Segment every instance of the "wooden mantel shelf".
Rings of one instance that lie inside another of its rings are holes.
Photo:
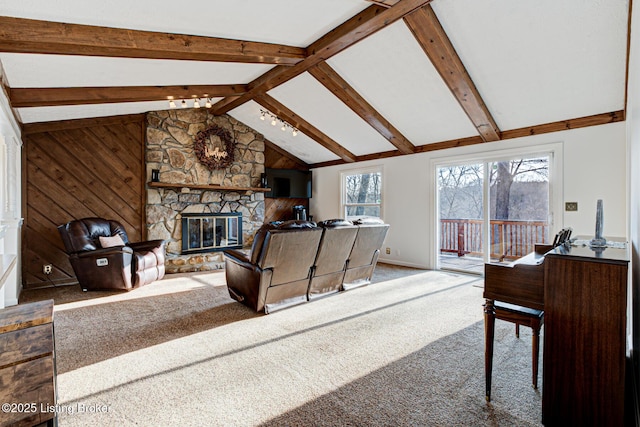
[[[231,191],[246,192],[250,191],[257,192],[269,192],[272,190],[269,188],[255,187],[246,187],[226,186],[211,184],[180,184],[157,182],[148,182],[149,187],[158,188],[182,188],[199,189],[215,191]]]

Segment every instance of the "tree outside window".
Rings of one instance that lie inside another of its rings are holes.
[[[372,170],[348,172],[343,173],[343,211],[347,220],[354,220],[363,217],[381,217],[382,185],[382,171],[378,169]]]

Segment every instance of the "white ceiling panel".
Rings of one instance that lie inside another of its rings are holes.
[[[250,101],[232,110],[229,114],[236,119],[259,132],[263,134],[266,139],[298,158],[308,163],[315,163],[338,160],[337,156],[307,136],[300,132],[294,137],[289,131],[285,132],[281,131],[279,126],[272,126],[268,120],[264,121],[260,120],[260,112],[263,108],[257,103]]]
[[[268,92],[272,96],[307,121],[354,154],[361,155],[396,150],[393,145],[337,98],[313,77],[309,73],[304,73],[294,79]]]
[[[0,60],[7,75],[11,87],[76,87],[99,86],[133,86],[234,84],[248,83],[273,67],[274,65],[166,60],[49,55],[0,53]]]
[[[305,47],[335,27],[372,4],[361,0],[272,0],[268,1],[242,0],[191,0],[187,3],[173,0],[75,0],[53,1],[31,0],[0,0],[0,15],[70,23],[216,37],[291,45]]]
[[[415,145],[420,145],[477,135],[476,129],[442,80],[424,52],[404,23],[400,21],[375,34],[332,58],[327,62],[379,112],[388,120]]]
[[[23,123],[28,123],[52,121],[75,119],[95,117],[102,117],[118,115],[135,114],[168,109],[168,103],[165,101],[152,101],[148,102],[141,102],[119,103],[87,105],[56,106],[54,107],[40,107],[22,108],[18,109],[19,114],[22,119]]]
[[[501,130],[507,130],[624,109],[625,74],[628,2],[624,0],[601,1],[563,0],[516,1],[510,0],[439,0],[432,3],[433,8]]]
[[[434,0],[432,6],[501,131],[623,110],[629,0],[520,0]],[[192,0],[188,5],[170,0],[51,0],[0,0],[0,15],[61,22],[258,41],[305,47],[374,3],[364,0],[273,0],[269,2],[242,0]],[[326,61],[369,103],[416,146],[479,135],[404,23],[399,20]],[[247,84],[272,69],[273,65],[211,62],[0,53],[0,61],[10,88],[111,86],[115,87]],[[267,93],[358,157],[397,149],[309,74],[304,73]],[[230,115],[263,133],[267,139],[310,164],[336,160],[340,158],[302,133],[294,137],[259,120],[259,105],[252,101],[231,111]],[[17,110],[24,123],[129,114],[167,109],[167,101],[23,108]]]

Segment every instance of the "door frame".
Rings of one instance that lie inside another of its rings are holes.
[[[553,236],[557,231],[563,228],[563,216],[562,212],[563,196],[563,142],[558,142],[525,147],[501,149],[432,158],[430,163],[429,186],[429,197],[432,208],[431,213],[431,220],[429,226],[429,244],[431,249],[429,263],[432,269],[439,270],[439,244],[440,240],[439,213],[439,197],[437,185],[437,171],[439,167],[459,164],[480,163],[487,163],[517,157],[528,157],[549,155],[549,235]],[[489,218],[489,206],[487,200],[489,182],[484,178],[483,183],[484,196],[483,200],[485,217]],[[484,242],[485,246],[489,238],[487,234],[488,224],[485,224]],[[488,261],[487,254],[483,254],[486,263]]]

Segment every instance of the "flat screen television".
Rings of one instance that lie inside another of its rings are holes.
[[[265,172],[266,176],[266,187],[272,189],[264,195],[267,197],[274,198],[311,198],[312,194],[312,172],[292,169],[275,169],[267,168]]]

